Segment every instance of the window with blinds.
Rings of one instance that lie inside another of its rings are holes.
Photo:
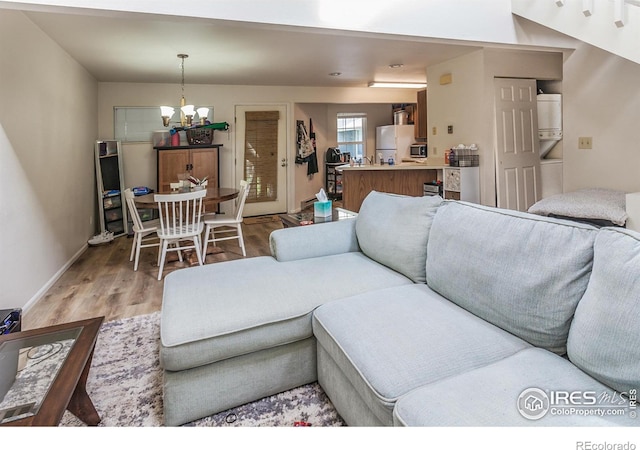
[[[337,143],[341,153],[349,153],[351,158],[358,159],[363,157],[366,152],[365,144],[366,144],[366,113],[337,113]]]
[[[279,111],[247,111],[245,115],[245,154],[244,179],[248,181],[250,190],[246,201],[250,203],[274,201],[277,197],[278,173],[278,129]]]

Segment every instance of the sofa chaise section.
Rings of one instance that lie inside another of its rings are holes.
[[[163,384],[165,425],[178,425],[317,380],[315,339],[312,334],[311,315],[314,309],[325,302],[363,292],[412,283],[405,276],[364,256],[358,249],[353,220],[302,228],[295,232],[296,243],[292,244],[291,236],[282,245],[277,232],[272,237],[272,247],[276,257],[261,257],[238,260],[175,271],[166,277],[162,304],[160,361],[165,374]],[[340,243],[332,238],[331,228],[340,228]]]

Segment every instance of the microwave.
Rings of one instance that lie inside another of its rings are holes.
[[[426,158],[427,156],[427,144],[413,144],[411,145],[410,146],[410,157],[415,158]]]

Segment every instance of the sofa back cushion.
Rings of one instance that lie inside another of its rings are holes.
[[[573,363],[603,383],[619,391],[628,393],[630,389],[638,389],[640,385],[640,328],[637,323],[640,318],[640,234],[622,229],[605,228],[601,230],[595,241],[593,270],[585,295],[578,305],[569,335],[568,344],[568,356]]]
[[[439,196],[412,197],[371,191],[363,201],[356,222],[356,234],[361,251],[370,258],[401,273],[416,283],[422,283],[426,282],[425,267],[427,248],[427,243],[432,220],[442,200]]]
[[[592,226],[518,212],[458,202],[445,201],[434,218],[429,239],[426,268],[427,284],[443,296],[480,317],[518,336],[532,344],[564,355],[570,323],[579,300],[585,292],[592,266],[593,244],[598,230]]]

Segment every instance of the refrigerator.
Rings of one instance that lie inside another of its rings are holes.
[[[402,158],[410,158],[410,145],[414,142],[415,138],[414,125],[388,125],[376,127],[376,144],[375,163],[379,165],[381,157],[386,164],[391,157],[398,163],[402,162]]]

